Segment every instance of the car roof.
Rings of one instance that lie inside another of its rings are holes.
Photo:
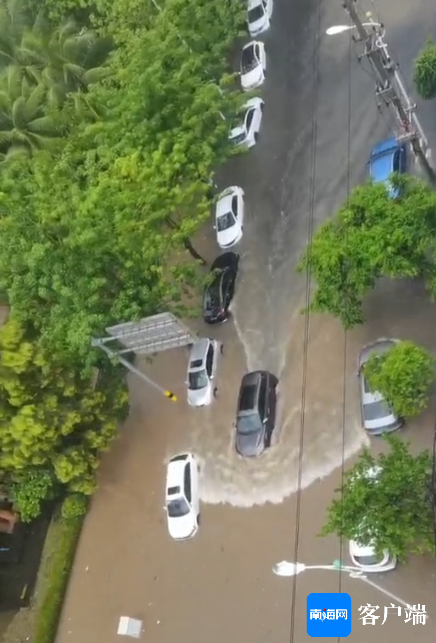
[[[398,343],[396,340],[387,338],[381,338],[366,345],[361,349],[359,357],[359,367],[362,367],[369,359],[372,354],[381,354],[385,353]]]
[[[216,215],[219,216],[223,215],[230,211],[231,211],[231,200],[235,195],[233,191],[230,191],[226,193],[222,193],[219,198],[216,204]]]
[[[242,415],[250,413],[256,409],[260,385],[263,377],[267,375],[267,371],[253,371],[244,375],[241,381],[238,403],[238,414]]]
[[[248,0],[248,10],[249,10],[261,4],[261,0]]]
[[[167,468],[166,487],[167,489],[180,487],[179,492],[175,491],[172,495],[176,495],[179,493],[182,493],[183,487],[185,466],[189,461],[191,457],[189,453],[184,453],[173,457],[169,462]]]
[[[371,151],[370,160],[370,174],[375,181],[386,181],[391,173],[393,172],[393,155],[400,147],[396,139],[395,138],[391,138],[377,144]]]
[[[208,348],[210,341],[208,338],[199,338],[191,347],[189,359],[190,364],[196,361],[204,361]]]

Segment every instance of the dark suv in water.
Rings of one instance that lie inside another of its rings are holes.
[[[255,371],[245,374],[241,383],[238,402],[236,420],[236,432],[235,447],[237,452],[244,457],[251,457],[260,455],[265,449],[271,446],[271,440],[275,425],[276,407],[276,388],[279,380],[272,374],[266,371]]]
[[[232,252],[227,252],[217,257],[211,267],[212,281],[205,287],[203,297],[203,318],[206,323],[212,324],[226,321],[229,316],[229,307],[234,295],[235,285],[238,269],[239,259],[239,255]]]

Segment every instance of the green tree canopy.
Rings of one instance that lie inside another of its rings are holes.
[[[428,100],[436,97],[436,44],[431,38],[427,40],[425,45],[414,62],[413,78],[417,91],[421,98]]]
[[[345,479],[341,488],[336,490],[339,496],[333,500],[328,510],[328,518],[321,535],[334,534],[360,543],[373,545],[380,554],[385,548],[402,561],[412,552],[434,552],[433,496],[431,492],[432,474],[432,459],[427,450],[415,456],[409,452],[408,445],[391,436],[388,440],[390,448],[389,453],[374,457],[367,449],[363,452],[355,466],[345,474]]]
[[[369,183],[355,188],[346,203],[333,218],[318,229],[299,266],[300,271],[309,269],[317,285],[311,304],[311,310],[329,313],[340,319],[346,329],[363,322],[362,302],[364,297],[381,277],[398,278],[425,277],[431,294],[436,294],[435,252],[436,248],[436,193],[423,182],[413,177],[393,175],[391,182],[400,188],[401,198],[391,199],[384,185]]]
[[[435,360],[426,350],[409,341],[401,341],[385,354],[373,354],[364,367],[365,375],[373,390],[379,391],[389,403],[399,417],[411,418],[419,414],[428,405],[429,390],[434,378],[434,370]]]
[[[35,510],[33,503],[43,501],[44,492],[51,492],[53,485],[49,484],[50,480],[72,492],[91,494],[95,487],[95,471],[98,465],[98,453],[107,448],[116,433],[118,422],[126,412],[127,394],[123,381],[117,372],[110,373],[110,382],[104,389],[94,388],[90,380],[86,380],[57,363],[54,357],[43,352],[19,323],[12,317],[0,331],[0,467],[4,476],[9,480],[19,504],[28,514]]]

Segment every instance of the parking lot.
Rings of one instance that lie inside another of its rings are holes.
[[[85,524],[59,630],[57,643],[115,643],[119,616],[127,615],[144,620],[145,638],[157,643],[181,640],[218,642],[225,639],[251,642],[306,640],[306,595],[312,591],[338,591],[339,581],[353,599],[353,617],[357,623],[359,606],[368,603],[382,607],[392,602],[388,596],[356,579],[341,577],[335,572],[309,571],[295,578],[277,578],[272,572],[273,564],[285,558],[319,566],[346,555],[335,538],[318,539],[325,508],[339,483],[342,452],[351,458],[367,440],[360,427],[355,373],[357,353],[362,343],[385,335],[411,339],[436,352],[436,311],[418,283],[381,283],[366,304],[368,323],[345,336],[338,323],[329,318],[312,316],[308,330],[300,311],[304,303],[305,276],[295,274],[295,264],[308,239],[310,212],[318,224],[346,198],[348,186],[363,180],[370,146],[389,132],[388,122],[376,112],[372,81],[352,57],[351,67],[351,139],[348,132],[348,36],[319,39],[319,70],[315,75],[314,38],[319,26],[316,0],[276,0],[272,27],[265,35],[269,72],[262,92],[265,102],[264,124],[258,145],[245,156],[234,158],[218,175],[220,187],[239,184],[245,189],[247,209],[233,320],[208,332],[225,344],[218,375],[219,397],[212,406],[196,410],[186,406],[184,389],[187,355],[183,349],[160,355],[152,365],[142,364],[155,380],[181,396],[178,404],[159,397],[139,379],[131,378],[131,414],[101,468],[100,485]],[[232,426],[240,377],[248,368],[267,368],[279,376],[279,443],[254,461],[243,461],[234,454]],[[202,507],[200,533],[191,541],[176,544],[168,536],[163,505],[165,462],[177,450],[191,449],[200,457]],[[392,614],[383,626],[389,637],[426,643],[435,638],[435,561],[419,558],[374,581],[409,604],[426,604],[430,619],[425,626],[408,623]],[[428,33],[429,20],[436,17],[431,0],[409,4],[402,0],[393,15],[393,0],[378,1],[387,27],[387,39],[406,70]],[[416,449],[432,444],[434,403],[415,425],[404,429]],[[331,1],[322,13],[320,34],[331,24],[346,24],[347,18],[339,3]],[[210,260],[217,254],[210,225],[197,242]],[[421,116],[436,150],[436,124],[427,107]],[[367,641],[366,628],[355,624],[349,641]],[[301,496],[297,495],[300,447],[303,451]],[[201,321],[189,323],[198,333],[206,333]],[[316,128],[316,148],[311,147]]]

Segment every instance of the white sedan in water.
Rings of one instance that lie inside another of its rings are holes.
[[[396,567],[397,561],[396,557],[390,554],[389,550],[384,550],[382,555],[377,555],[374,548],[370,545],[364,545],[352,540],[349,543],[349,552],[353,564],[364,572],[378,573],[392,570]]]
[[[244,191],[239,186],[231,186],[222,192],[219,196],[216,204],[215,217],[215,227],[217,242],[220,248],[227,249],[235,245],[241,240],[243,233],[244,209]]]
[[[252,41],[243,47],[241,54],[240,69],[240,77],[242,89],[245,91],[249,91],[262,85],[265,79],[266,67],[266,56],[265,47],[263,43],[259,41]]]
[[[258,97],[254,97],[247,101],[243,107],[240,115],[237,116],[235,125],[230,132],[229,137],[230,141],[236,146],[244,147],[248,149],[256,145],[259,135],[264,107],[264,101]]]
[[[171,537],[175,540],[186,540],[193,537],[198,532],[200,507],[199,490],[199,468],[195,457],[190,453],[181,453],[171,458],[168,464],[167,469],[165,496],[165,508],[167,516],[168,530]]]
[[[255,36],[267,30],[270,26],[270,21],[273,10],[273,0],[248,0],[247,11],[247,18],[248,28],[251,35]]]

